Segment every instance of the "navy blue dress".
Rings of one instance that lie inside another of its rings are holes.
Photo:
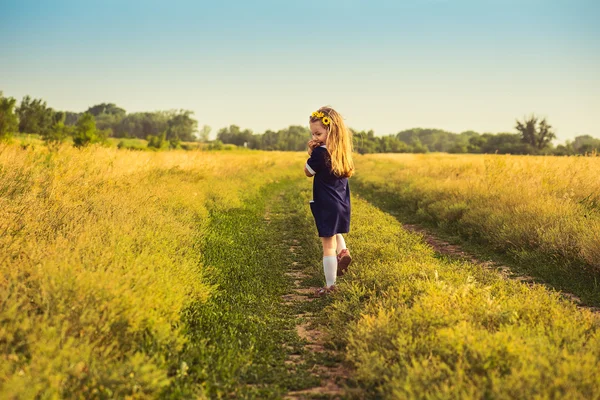
[[[311,210],[318,230],[319,237],[331,237],[338,233],[348,233],[350,224],[350,214],[351,210],[350,201],[350,191],[348,183],[348,178],[341,178],[336,176],[331,169],[331,163],[329,154],[325,146],[321,146],[314,149],[306,164],[307,170],[314,175],[313,186],[313,199],[310,203]]]

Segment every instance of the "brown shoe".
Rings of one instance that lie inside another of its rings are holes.
[[[338,262],[337,269],[337,276],[341,276],[345,274],[352,260],[352,258],[348,249],[344,249],[342,250],[341,250],[337,257]]]
[[[316,297],[321,297],[332,293],[336,291],[336,286],[334,285],[332,285],[328,287],[317,288],[319,289],[315,290],[314,295]]]

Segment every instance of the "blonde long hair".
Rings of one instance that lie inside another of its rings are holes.
[[[322,118],[315,116],[310,116],[310,122],[314,122],[319,121],[328,132],[326,147],[331,159],[331,165],[333,173],[339,177],[351,177],[354,172],[354,165],[352,157],[352,133],[346,126],[341,115],[332,108],[328,106],[320,107],[318,111],[323,113],[330,121],[329,125],[324,125]]]

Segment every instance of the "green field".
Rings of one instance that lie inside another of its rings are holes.
[[[293,398],[528,398],[599,399],[600,395],[600,315],[563,298],[556,289],[573,292],[589,305],[598,305],[600,190],[595,175],[600,159],[502,156],[396,155],[357,156],[357,173],[350,181],[353,194],[352,225],[346,241],[355,259],[335,294],[327,298],[283,301],[296,287],[308,288],[323,285],[320,245],[308,206],[312,183],[302,172],[306,154],[233,150],[144,152],[97,146],[49,152],[43,145],[14,143],[0,147],[0,398],[281,398],[335,381],[341,391],[297,395]],[[402,228],[404,222],[418,223],[439,235],[453,238],[480,256],[495,257],[539,279],[539,284],[524,283],[475,264],[438,255],[418,236]],[[325,351],[315,351],[296,328],[307,318],[311,314],[312,327],[323,333]],[[347,372],[333,378],[327,374],[339,365]],[[301,272],[300,284],[289,273]]]

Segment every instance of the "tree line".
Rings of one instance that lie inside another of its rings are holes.
[[[162,146],[163,142],[169,143],[170,147],[177,147],[181,141],[195,141],[202,138],[207,139],[211,128],[205,127],[198,133],[198,122],[193,117],[193,112],[188,110],[178,110],[128,113],[113,103],[103,103],[89,107],[85,112],[58,111],[48,106],[43,99],[33,99],[29,96],[24,96],[18,106],[14,98],[4,97],[0,90],[0,139],[9,138],[14,132],[39,134],[49,144],[55,144],[63,141],[68,137],[72,137],[74,146],[83,146],[93,143],[103,143],[108,137],[123,138],[134,138],[145,139],[158,145]]]
[[[551,143],[557,137],[547,121],[533,115],[516,121],[515,133],[480,133],[473,131],[466,131],[458,134],[438,129],[429,129],[415,128],[384,136],[376,136],[372,130],[366,131],[352,130],[354,150],[360,154],[377,153],[425,153],[430,152],[498,154],[568,155],[587,154],[600,151],[600,140],[587,135],[578,136],[572,141],[556,146]],[[310,137],[310,129],[302,126],[291,126],[276,132],[270,130],[255,135],[251,130],[232,125],[218,131],[217,140],[223,143],[263,150],[296,151],[305,150],[307,138]]]
[[[149,148],[178,148],[181,142],[201,141],[208,142],[211,127],[204,125],[200,130],[191,110],[178,110],[128,113],[113,103],[104,103],[92,106],[84,112],[57,111],[47,105],[45,101],[25,96],[18,106],[14,98],[4,97],[0,90],[0,140],[8,138],[15,132],[40,134],[49,145],[59,144],[70,136],[75,146],[83,146],[93,143],[101,143],[109,137],[147,139]],[[555,146],[551,142],[557,137],[548,121],[532,115],[516,121],[514,133],[480,133],[473,131],[454,133],[439,129],[414,128],[383,136],[376,136],[373,131],[352,131],[354,148],[359,153],[420,153],[433,152],[466,153],[533,154],[571,155],[592,153],[600,151],[600,140],[587,135],[579,135],[574,140]],[[293,125],[277,131],[268,130],[260,134],[233,124],[220,130],[210,148],[218,149],[223,144],[232,144],[252,149],[288,151],[304,151],[310,134],[308,127]]]

